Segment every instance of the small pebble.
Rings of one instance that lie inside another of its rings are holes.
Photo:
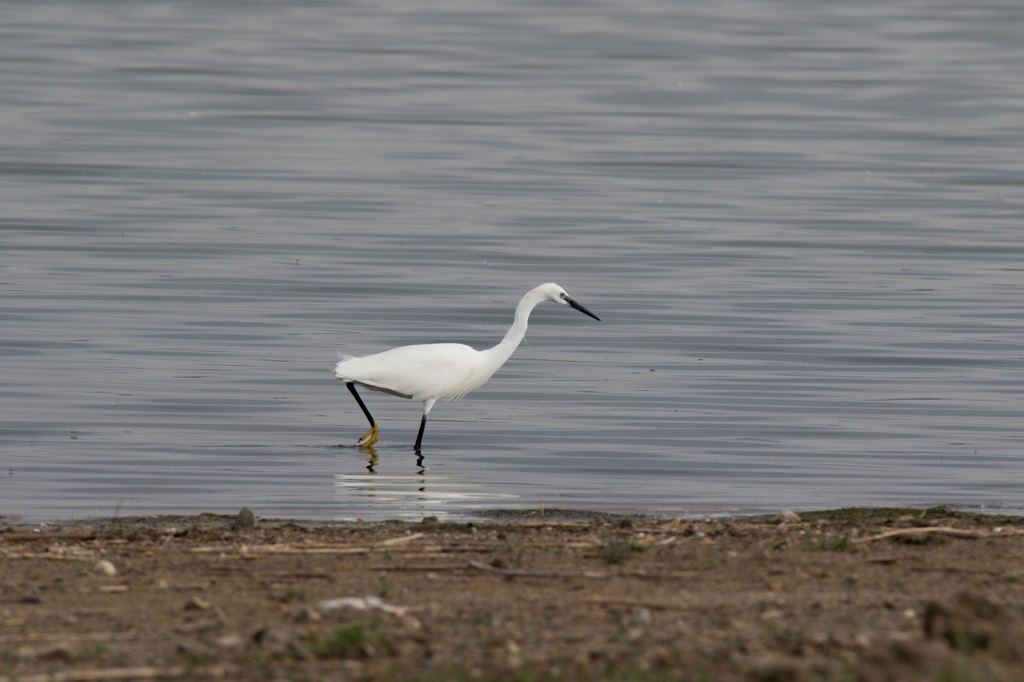
[[[784,523],[796,523],[800,521],[800,516],[791,510],[787,509],[778,514],[777,519],[778,520]]]
[[[294,620],[299,623],[315,623],[322,620],[322,615],[310,606],[304,606],[294,615]]]
[[[807,678],[803,670],[797,662],[779,658],[771,658],[759,662],[755,664],[749,675],[749,679],[755,682],[798,682]]]
[[[117,575],[117,570],[113,563],[107,560],[100,560],[94,564],[92,571],[95,573],[106,576],[113,576]]]
[[[294,636],[286,629],[272,626],[266,626],[256,631],[252,636],[252,640],[261,647],[270,650],[282,651],[294,640]]]
[[[235,530],[250,530],[256,528],[256,518],[253,512],[248,507],[243,507],[239,512],[234,520],[232,525]]]
[[[228,634],[216,638],[209,642],[214,647],[222,649],[234,649],[243,647],[245,644],[245,640],[237,634]]]

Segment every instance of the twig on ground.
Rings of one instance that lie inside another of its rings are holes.
[[[604,579],[608,577],[606,574],[589,571],[531,571],[499,568],[474,560],[470,560],[467,564],[471,567],[482,571],[494,573],[508,577],[527,577],[550,578],[575,578]]]
[[[993,531],[976,531],[960,528],[941,526],[934,527],[922,527],[891,530],[867,537],[851,539],[853,543],[865,543],[889,538],[910,537],[929,535],[946,535],[968,539],[994,538],[1024,535],[1024,531],[1013,530]]]
[[[147,680],[187,676],[194,679],[213,678],[226,678],[238,670],[235,666],[221,665],[203,667],[183,666],[160,667],[150,666],[65,671],[14,677],[0,676],[0,682],[62,682],[105,682],[113,680]]]

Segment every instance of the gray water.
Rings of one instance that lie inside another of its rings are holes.
[[[233,512],[245,504],[261,516],[315,519],[470,517],[484,509],[562,507],[673,515],[733,514],[855,505],[943,506],[1024,513],[1024,70],[1024,4],[1000,2],[639,1],[626,3],[211,2],[11,0],[0,14],[0,512],[30,521],[159,513]],[[339,350],[359,355],[409,343],[458,340],[481,348],[499,341],[523,292],[554,280],[602,318],[601,323],[554,304],[535,310],[527,341],[489,383],[459,401],[433,408],[420,462],[412,451],[421,404],[375,393],[365,396],[383,428],[375,456],[354,446],[366,420],[331,371]]]

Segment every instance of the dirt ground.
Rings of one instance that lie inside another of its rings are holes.
[[[0,522],[0,679],[4,682],[168,679],[297,680],[684,680],[775,682],[829,680],[953,681],[1024,680],[1024,518],[963,515],[948,510],[855,509],[767,518],[699,521],[662,520],[546,512],[473,523],[304,523],[218,516],[133,518],[37,527]]]

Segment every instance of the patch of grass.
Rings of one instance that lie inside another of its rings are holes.
[[[393,587],[393,583],[390,576],[386,574],[381,574],[376,581],[376,594],[381,598],[387,598],[391,593]]]
[[[102,642],[83,642],[70,649],[61,656],[69,663],[84,663],[91,662],[108,654],[110,651],[109,644]]]
[[[310,652],[321,658],[353,658],[373,655],[379,648],[387,646],[388,640],[387,634],[377,626],[357,623],[349,626],[340,626],[329,632],[313,634],[309,639],[308,646]]]
[[[1006,583],[1019,583],[1024,582],[1024,573],[1005,573],[1001,576],[1001,580]]]
[[[408,560],[404,558],[399,558],[389,549],[385,549],[381,552],[385,558],[392,566],[394,571],[405,571],[408,567]]]
[[[280,597],[280,601],[287,603],[290,602],[297,601],[301,602],[306,600],[307,596],[307,592],[303,589],[288,587]]]
[[[179,651],[181,660],[187,671],[191,671],[209,665],[216,663],[218,659],[216,655],[212,653],[207,653],[195,652],[190,649]],[[183,676],[188,677],[193,675],[192,671]],[[158,665],[158,661],[153,661],[152,665]]]
[[[633,552],[640,553],[646,551],[647,547],[636,542],[620,543],[612,542],[602,547],[600,554],[605,563],[611,565],[622,564]]]
[[[649,670],[638,667],[625,670],[610,669],[593,679],[603,682],[712,682],[713,678],[709,676],[703,666],[696,664],[696,670],[687,673],[671,670]]]
[[[851,550],[852,544],[849,533],[844,533],[838,536],[834,536],[829,534],[823,536],[819,539],[815,549],[822,551],[834,551],[839,552]]]
[[[503,682],[566,682],[578,679],[587,679],[596,682],[714,682],[715,678],[707,671],[707,666],[701,662],[691,664],[691,670],[657,669],[653,670],[633,664],[626,666],[610,663],[602,669],[592,670],[586,678],[581,678],[563,669],[540,670],[525,666],[517,671],[511,671],[501,674],[492,672],[482,674],[478,671],[470,671],[457,667],[445,668],[420,672],[411,672],[407,670],[391,670],[387,679],[400,679],[406,682]]]
[[[712,560],[708,560],[699,563],[692,566],[690,570],[701,571],[708,571],[717,570],[724,567],[725,565],[724,561]]]
[[[975,513],[958,511],[942,506],[927,508],[846,508],[800,512],[801,521],[807,524],[819,523],[823,524],[847,526],[864,526],[885,525],[918,526],[957,521],[968,524],[988,527],[995,525],[1021,526],[1024,522],[1024,518],[1019,516]],[[767,522],[776,523],[775,517],[764,517]]]
[[[989,675],[981,671],[974,661],[968,660],[961,660],[944,665],[940,671],[937,678],[938,682],[980,682],[990,679]]]
[[[807,632],[806,626],[802,625],[782,625],[768,620],[764,625],[765,634],[767,639],[780,646],[795,646],[805,639]]]
[[[510,539],[507,536],[498,538],[503,541],[503,546],[500,550],[496,550],[492,558],[489,563],[490,566],[501,569],[518,569],[522,564],[526,554],[526,548],[517,541]]]

